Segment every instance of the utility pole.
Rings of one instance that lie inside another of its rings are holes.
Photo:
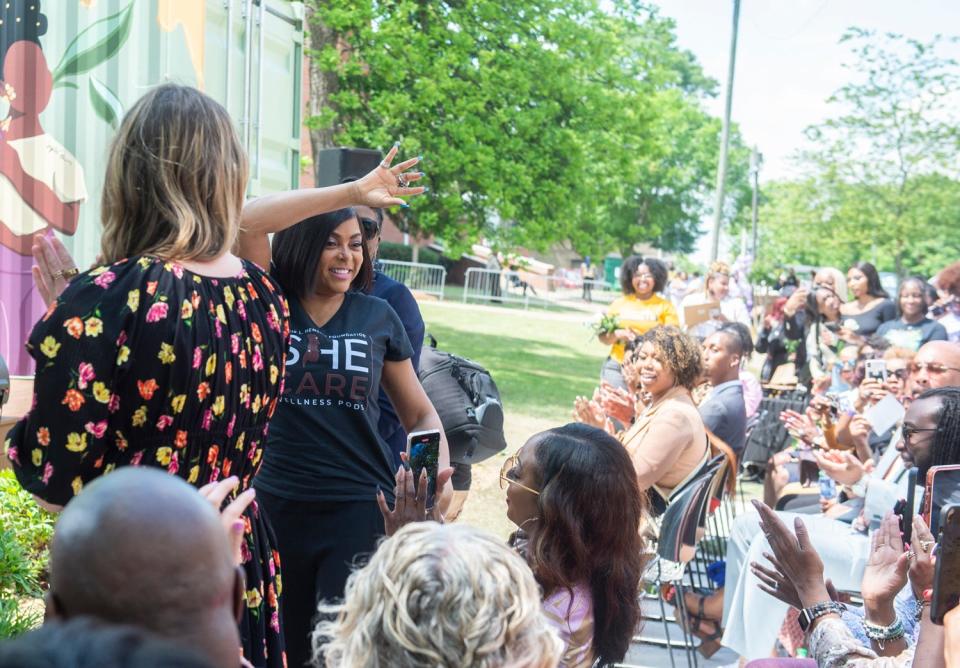
[[[717,177],[716,193],[715,216],[711,242],[711,261],[716,261],[719,251],[719,241],[723,210],[725,179],[727,168],[729,141],[729,132],[732,104],[732,99],[736,54],[740,5],[740,0],[734,0],[733,15],[733,22],[725,100],[725,111],[723,119],[720,155]]]
[[[752,180],[752,257],[756,262],[758,247],[758,204],[759,182],[759,174],[763,159],[761,154],[755,145],[751,154],[750,169]]]

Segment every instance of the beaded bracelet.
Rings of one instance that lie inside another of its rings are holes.
[[[864,619],[862,625],[865,633],[870,640],[877,642],[882,651],[885,642],[889,642],[897,640],[901,638],[905,635],[905,630],[902,622],[898,615],[893,624],[888,626],[884,626],[871,623]]]

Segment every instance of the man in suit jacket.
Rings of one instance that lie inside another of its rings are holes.
[[[705,339],[703,345],[705,375],[712,388],[698,407],[705,426],[716,436],[727,444],[739,456],[745,446],[747,421],[743,390],[739,375],[742,361],[749,358],[752,351],[752,338],[748,329],[742,323],[725,323],[720,329]]]

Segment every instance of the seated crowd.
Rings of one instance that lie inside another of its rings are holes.
[[[537,433],[504,461],[499,476],[513,533],[508,542],[468,526],[444,522],[453,504],[451,448],[441,436],[435,503],[427,507],[427,479],[414,479],[400,434],[443,427],[416,374],[414,338],[423,337],[407,293],[391,285],[397,304],[370,296],[386,284],[373,266],[383,209],[422,192],[416,158],[394,165],[396,145],[370,174],[335,186],[274,195],[243,203],[248,165],[226,110],[199,91],[167,83],[146,94],[125,116],[111,150],[104,181],[102,265],[76,273],[59,241],[38,238],[36,279],[51,306],[26,345],[37,364],[34,408],[13,429],[4,448],[19,481],[43,507],[60,514],[51,546],[45,626],[0,646],[0,666],[352,666],[587,667],[622,662],[641,623],[641,593],[661,525],[696,483],[735,475],[747,451],[763,393],[747,367],[754,352],[748,290],[727,264],[714,263],[702,282],[664,296],[670,272],[660,260],[635,256],[624,261],[621,296],[609,309],[620,325],[599,338],[609,349],[594,396],[575,398],[576,422]],[[788,376],[811,393],[809,408],[779,416],[797,442],[765,463],[765,502],[735,517],[726,546],[724,586],[712,592],[661,590],[708,655],[722,643],[749,661],[805,646],[821,666],[894,659],[884,665],[942,665],[960,631],[950,615],[946,632],[928,619],[936,539],[917,517],[909,559],[890,509],[906,492],[908,469],[960,463],[960,320],[956,310],[960,264],[941,272],[934,295],[920,277],[905,280],[891,301],[870,263],[857,263],[845,274],[830,267],[817,272],[812,286],[786,285],[759,332],[757,350],[767,353],[764,381]],[[833,479],[842,491],[835,499],[808,494],[811,469]],[[879,407],[906,409],[876,434]],[[863,609],[834,605],[860,595]],[[701,531],[680,536],[695,547]]]

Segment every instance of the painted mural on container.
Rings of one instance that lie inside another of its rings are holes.
[[[85,28],[60,55],[45,52],[42,41],[51,20],[42,10],[40,0],[0,0],[0,350],[14,375],[32,373],[32,361],[22,347],[32,326],[46,309],[31,281],[32,246],[35,235],[52,235],[55,231],[67,236],[76,234],[81,208],[89,198],[83,166],[53,133],[44,128],[41,116],[50,103],[55,87],[87,88],[89,101],[98,117],[115,127],[123,111],[116,94],[89,72],[118,54],[129,35],[132,5]]]

